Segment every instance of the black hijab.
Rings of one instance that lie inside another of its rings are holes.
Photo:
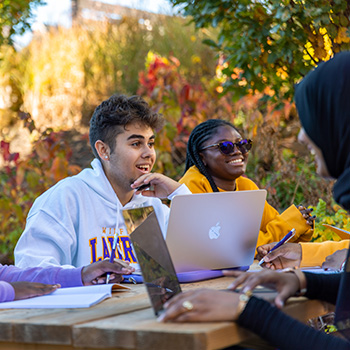
[[[347,210],[350,210],[350,52],[342,52],[337,54],[330,60],[321,64],[307,75],[295,88],[295,99],[298,112],[301,123],[307,134],[310,138],[321,150],[325,160],[329,174],[334,178],[338,179],[333,188],[334,199]]]

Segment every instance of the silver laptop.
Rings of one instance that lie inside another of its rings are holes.
[[[220,269],[247,266],[253,263],[258,236],[266,198],[266,190],[254,190],[250,191],[224,192],[182,195],[175,196],[172,201],[166,238],[166,242],[177,273],[200,270]]]

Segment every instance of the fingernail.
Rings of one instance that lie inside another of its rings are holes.
[[[244,294],[248,292],[252,290],[248,287],[244,287],[242,291],[243,295]]]
[[[165,316],[165,314],[161,314],[157,319],[157,322],[162,322]]]

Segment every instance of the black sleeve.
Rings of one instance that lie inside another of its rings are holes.
[[[279,349],[284,350],[306,350],[304,349],[313,350],[350,350],[350,343],[342,339],[316,330],[290,317],[266,301],[258,298],[252,297],[243,311],[238,320],[238,324],[252,331]]]
[[[326,301],[335,304],[337,297],[342,273],[326,274],[321,274],[305,273],[306,278],[307,282],[307,291],[305,296],[311,299],[317,299]]]

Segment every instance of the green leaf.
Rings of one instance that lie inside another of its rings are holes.
[[[210,39],[204,39],[202,42],[207,45],[217,49],[221,48],[220,47],[214,40]]]

